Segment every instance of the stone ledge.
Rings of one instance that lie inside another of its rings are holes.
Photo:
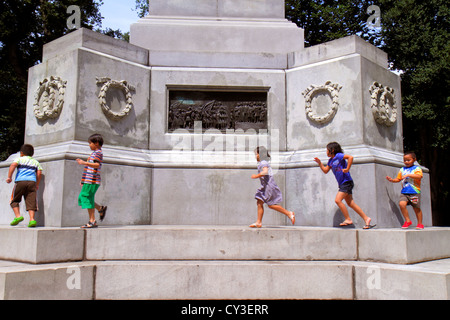
[[[90,300],[94,299],[95,274],[95,264],[83,262],[71,263],[64,263],[40,265],[30,265],[19,263],[15,263],[0,261],[0,300]]]
[[[388,59],[387,54],[375,46],[365,41],[361,38],[355,35],[353,35],[331,41],[306,48],[304,50],[293,52],[288,54],[288,68],[291,69],[304,66],[307,66],[311,64],[333,59],[344,57],[353,54],[358,54],[372,62],[386,69],[388,68]]]
[[[165,262],[106,262],[97,266],[96,281],[96,299],[150,299],[154,300],[167,299],[307,299],[352,299],[352,266],[329,262],[307,262],[233,261],[185,261]]]
[[[7,226],[0,226],[0,259],[37,264],[72,261],[79,261],[83,260],[84,248],[84,231],[79,228],[27,228],[26,225],[13,227]]]
[[[120,228],[100,228],[86,231],[86,260],[240,260],[356,260],[356,230],[342,230],[330,228],[302,227],[270,227],[259,229],[252,229],[246,226],[132,226]]]
[[[90,230],[77,228],[36,228],[0,226],[0,259],[36,264],[90,260],[276,260],[319,261],[330,260],[351,261],[355,260],[381,262],[396,264],[411,264],[432,260],[450,258],[450,228],[430,227],[423,230],[383,229],[373,229],[369,230],[332,228],[285,226],[252,229],[245,226],[169,226],[148,225],[144,226],[102,227]]]
[[[216,68],[233,68],[256,69],[273,69],[280,70],[287,68],[287,54],[277,53],[238,53],[204,52],[192,52],[170,51],[157,51],[153,50],[149,52],[149,65],[153,67],[161,67]]]
[[[410,229],[408,230],[399,229],[373,229],[368,232],[358,232],[358,248],[359,256],[358,260],[403,264],[411,264],[426,261],[446,258],[450,258],[450,228],[432,227],[421,230]]]
[[[30,300],[35,299],[48,300],[103,299],[107,300],[130,299],[188,299],[192,300],[209,299],[352,299],[360,300],[411,299],[425,300],[434,299],[450,300],[450,258],[411,265],[396,265],[355,261],[162,261],[104,261],[48,264],[39,266],[5,261],[0,261],[0,300]]]
[[[55,57],[80,48],[86,48],[129,61],[144,65],[148,65],[148,59],[149,55],[148,50],[134,45],[122,40],[119,40],[85,28],[81,28],[44,45],[43,50],[43,63]]]
[[[410,265],[397,265],[393,264],[361,262],[359,261],[353,263],[355,276],[354,280],[355,292],[354,300],[361,300],[450,300],[450,259],[444,259]]]

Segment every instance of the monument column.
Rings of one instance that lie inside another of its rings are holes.
[[[150,50],[159,51],[208,52],[267,53],[286,53],[303,49],[303,29],[298,28],[295,24],[285,19],[284,14],[285,0],[150,0],[150,14],[130,27],[130,43],[137,45]]]

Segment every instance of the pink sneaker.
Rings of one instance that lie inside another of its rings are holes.
[[[423,230],[424,228],[423,224],[418,224],[416,227],[416,229]]]
[[[405,222],[403,226],[402,227],[403,229],[407,229],[410,225],[411,227],[412,222],[411,221],[409,222]]]

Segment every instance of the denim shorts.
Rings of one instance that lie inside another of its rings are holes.
[[[343,192],[351,195],[352,194],[352,190],[354,186],[354,182],[352,181],[347,181],[340,185],[339,186],[339,192]]]

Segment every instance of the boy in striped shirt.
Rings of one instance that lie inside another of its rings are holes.
[[[102,148],[103,142],[103,137],[99,134],[95,134],[90,136],[88,140],[90,149],[93,151],[86,162],[80,159],[76,159],[77,163],[85,166],[82,177],[81,182],[82,189],[79,195],[78,203],[83,209],[88,209],[89,218],[89,222],[81,228],[93,228],[98,227],[95,218],[95,209],[99,210],[101,222],[104,218],[107,207],[96,204],[94,198],[97,191],[101,183],[101,177],[100,175],[103,158]]]
[[[15,184],[11,198],[10,204],[15,215],[14,219],[10,224],[11,226],[15,226],[24,220],[24,217],[20,215],[20,209],[19,205],[23,196],[25,199],[26,209],[29,213],[30,219],[28,227],[36,227],[35,212],[38,210],[36,197],[39,183],[41,179],[42,172],[42,168],[39,162],[32,158],[34,151],[33,145],[25,144],[20,148],[20,155],[10,166],[6,181],[8,184],[12,182],[12,176],[15,170],[17,169],[15,180]]]

